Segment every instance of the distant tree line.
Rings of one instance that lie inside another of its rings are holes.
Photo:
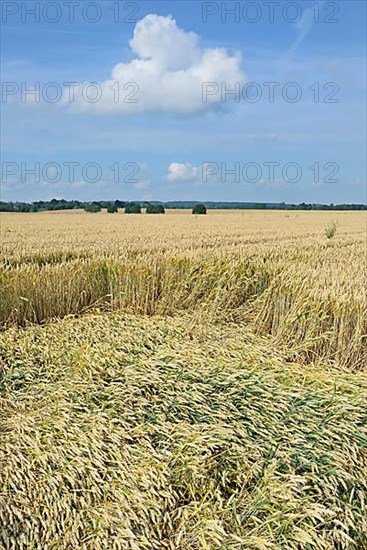
[[[333,211],[338,210],[367,210],[367,204],[351,203],[335,204],[305,203],[304,202],[296,204],[281,202],[283,203],[271,203],[249,202],[222,202],[206,201],[205,205],[207,209],[228,209],[251,210],[255,209],[264,210],[329,210]],[[163,203],[166,209],[192,209],[196,207],[198,203],[194,201],[172,201]]]
[[[84,202],[76,200],[54,199],[48,201],[36,201],[31,203],[23,202],[6,202],[0,201],[0,212],[37,212],[59,210],[82,209],[89,212],[96,212],[106,209],[110,213],[114,213],[121,209],[125,209],[125,213],[140,213],[142,208],[146,209],[147,213],[164,213],[165,209],[194,209],[198,207],[198,202],[194,201],[180,201],[160,202],[156,201],[148,202],[131,202],[118,200],[112,201],[100,201]],[[207,209],[239,209],[244,210],[248,209],[271,210],[329,210],[333,211],[338,210],[367,210],[367,204],[324,204],[312,203],[288,204],[284,202],[280,203],[230,202],[219,202],[207,201],[203,206]]]

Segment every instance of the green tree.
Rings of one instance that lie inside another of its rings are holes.
[[[125,208],[125,213],[128,214],[132,214],[130,213],[136,214],[140,214],[141,212],[141,206],[139,203],[135,203],[133,202],[128,204],[127,204]]]
[[[126,203],[127,202],[116,199],[114,205],[118,208],[125,208],[126,204]]]
[[[118,209],[116,205],[112,203],[110,203],[107,207],[107,213],[117,213],[118,211]]]
[[[192,211],[193,214],[206,214],[207,212],[207,210],[204,204],[200,203],[195,205]]]
[[[87,203],[84,208],[85,211],[89,213],[96,213],[101,211],[101,208],[99,204],[93,203]]]
[[[165,212],[163,205],[159,204],[148,204],[146,208],[146,213],[149,214],[164,214]]]

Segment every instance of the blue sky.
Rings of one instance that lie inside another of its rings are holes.
[[[2,119],[2,200],[37,200],[58,197],[83,200],[104,199],[271,201],[300,202],[366,202],[366,159],[365,155],[366,95],[366,2],[308,2],[275,2],[272,22],[268,2],[233,2],[167,1],[117,2],[113,0],[75,2],[73,22],[65,1],[51,2],[33,2],[2,2]],[[35,87],[39,83],[39,100],[24,91]],[[72,94],[66,83],[74,82]],[[236,90],[234,94],[225,94],[225,90]],[[35,168],[37,175],[26,172]],[[100,94],[95,103],[93,93]]]

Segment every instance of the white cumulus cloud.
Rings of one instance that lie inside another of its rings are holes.
[[[226,89],[234,89],[237,83],[243,85],[246,79],[241,67],[241,53],[229,54],[224,48],[201,48],[199,36],[192,32],[187,32],[179,27],[171,16],[162,16],[151,14],[146,16],[136,24],[132,38],[129,43],[132,53],[137,57],[126,63],[119,63],[113,67],[110,79],[99,83],[85,83],[75,87],[73,100],[70,102],[70,94],[64,96],[65,103],[72,103],[73,109],[114,114],[130,114],[146,112],[170,112],[180,114],[195,114],[225,105],[221,100],[221,85]],[[203,101],[203,88],[208,87],[206,83],[216,83],[209,88],[213,93]],[[226,100],[230,102],[233,96],[228,95]]]
[[[189,163],[180,163],[172,162],[168,167],[167,180],[172,182],[177,181],[189,181],[197,179],[200,174],[200,168],[192,165]]]

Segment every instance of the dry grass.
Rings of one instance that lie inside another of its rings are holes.
[[[25,331],[10,329],[1,336],[1,352],[4,362],[2,425],[3,430],[1,488],[2,545],[6,548],[165,549],[330,549],[365,548],[367,544],[367,451],[367,386],[364,375],[323,366],[304,368],[287,362],[270,345],[236,324],[212,325],[186,314],[177,318],[95,314]]]

